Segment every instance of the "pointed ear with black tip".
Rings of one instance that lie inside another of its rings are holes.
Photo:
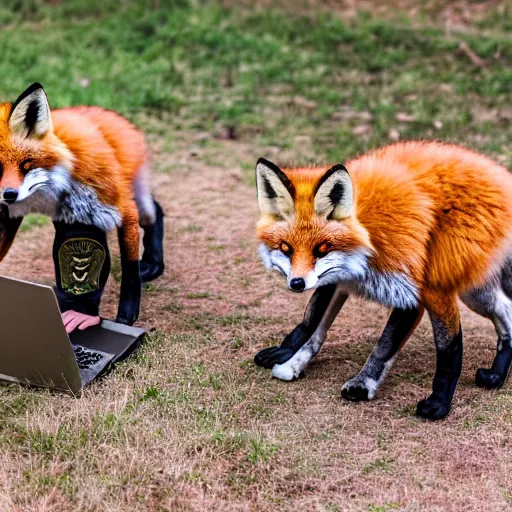
[[[12,104],[8,122],[11,133],[27,138],[40,139],[53,129],[53,127],[50,109],[46,94],[40,83],[34,83],[21,94],[16,101]]]
[[[354,206],[352,181],[346,168],[341,164],[337,164],[328,170],[320,180],[316,188],[314,203],[315,212],[318,216],[336,220],[346,219],[352,215]]]
[[[294,214],[294,199],[295,191],[294,186],[282,170],[270,161],[260,158],[257,163],[256,170],[257,192],[260,211],[262,215],[272,215],[285,220],[291,219]]]

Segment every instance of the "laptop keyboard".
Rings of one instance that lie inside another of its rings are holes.
[[[79,345],[75,345],[73,348],[76,358],[79,369],[89,369],[94,366],[105,357],[105,354],[93,351]]]

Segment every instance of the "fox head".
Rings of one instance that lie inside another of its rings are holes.
[[[23,200],[32,195],[48,181],[48,173],[57,165],[70,159],[64,146],[54,134],[51,113],[46,94],[42,86],[38,83],[34,83],[27,89],[12,103],[0,104],[0,204],[12,204]]]
[[[257,193],[261,217],[257,226],[257,235],[260,241],[260,255],[266,268],[276,269],[286,277],[288,286],[291,290],[299,292],[340,280],[357,280],[365,271],[367,258],[372,249],[368,234],[356,219],[355,196],[352,180],[346,168],[341,163],[329,168],[307,168],[281,170],[278,166],[261,158],[256,165]]]

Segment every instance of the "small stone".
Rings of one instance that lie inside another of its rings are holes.
[[[414,122],[416,121],[416,117],[406,112],[399,112],[395,114],[395,119],[400,122],[404,122],[409,123]]]
[[[393,128],[391,129],[390,129],[388,133],[388,137],[392,140],[395,141],[399,140],[400,136],[400,132],[397,129]]]

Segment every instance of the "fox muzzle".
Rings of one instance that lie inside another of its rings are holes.
[[[11,204],[15,202],[18,196],[18,190],[15,190],[17,189],[10,187],[8,187],[3,190],[1,197],[2,199],[5,203]]]
[[[302,292],[304,291],[306,287],[306,283],[304,279],[300,277],[301,278],[293,278],[289,281],[289,285],[288,283],[290,289],[296,292]]]

